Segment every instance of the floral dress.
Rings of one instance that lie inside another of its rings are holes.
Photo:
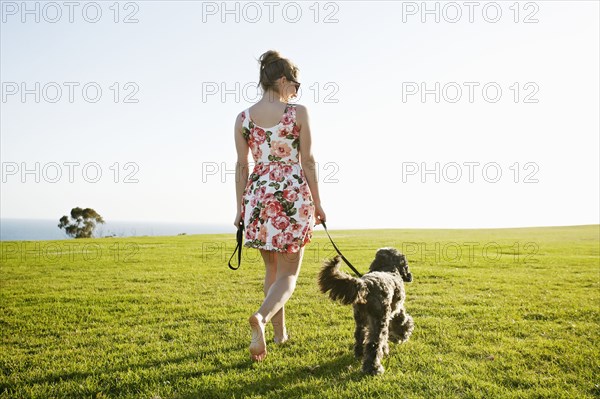
[[[250,148],[255,164],[244,191],[242,201],[242,217],[245,228],[245,246],[273,251],[288,253],[295,253],[312,239],[315,206],[299,160],[299,129],[296,124],[296,105],[287,103],[284,113],[277,125],[267,128],[256,125],[250,118],[249,110],[242,111],[243,134]]]

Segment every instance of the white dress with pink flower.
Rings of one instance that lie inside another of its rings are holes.
[[[243,194],[242,213],[245,229],[246,247],[250,247],[286,253],[295,253],[311,240],[314,220],[314,203],[299,160],[299,129],[296,124],[296,105],[287,103],[284,113],[278,125],[268,128],[260,127],[251,120],[248,108],[242,113],[244,137],[247,141],[252,153],[255,164]]]

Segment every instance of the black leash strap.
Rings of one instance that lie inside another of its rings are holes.
[[[231,257],[230,258],[228,265],[230,269],[235,270],[236,270],[240,267],[241,263],[242,250],[244,225],[242,220],[242,222],[238,227],[237,234],[236,239],[237,237],[237,244],[235,249]],[[238,255],[238,263],[237,267],[233,267],[231,263],[231,261],[235,255],[237,251]]]
[[[237,241],[236,247],[232,255],[229,260],[228,265],[230,269],[235,270],[239,269],[241,262],[242,251],[243,241],[243,234],[244,226],[243,221],[238,228],[236,237]],[[358,277],[362,277],[362,275],[346,258],[341,252],[337,246],[332,239],[327,229],[325,222],[321,220],[321,223],[333,246],[336,251],[341,257],[342,259]],[[237,251],[238,257],[238,263],[237,267],[232,266],[231,261],[235,255]]]
[[[328,232],[326,225],[324,221],[321,221],[322,226],[323,224],[324,229],[328,236],[334,248],[341,257],[343,261],[347,264],[358,277],[362,277],[362,274],[355,268],[352,265],[345,257],[341,252],[333,241],[331,237]]]

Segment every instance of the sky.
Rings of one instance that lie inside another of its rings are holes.
[[[259,100],[257,59],[268,49],[276,50],[299,66],[302,86],[297,102],[306,106],[310,116],[313,152],[319,168],[319,191],[329,228],[483,228],[598,224],[600,218],[599,1],[419,2],[401,1],[263,2],[138,1],[128,2],[41,2],[1,1],[0,78],[2,83],[0,156],[2,167],[0,217],[58,219],[76,206],[93,208],[108,221],[166,221],[232,225],[236,212],[233,127],[237,114]]]

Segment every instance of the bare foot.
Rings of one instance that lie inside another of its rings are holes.
[[[289,338],[287,334],[280,338],[276,337],[274,337],[274,342],[277,344],[282,344],[288,341]]]
[[[289,338],[285,326],[282,326],[282,323],[271,320],[271,322],[273,325],[274,334],[274,338],[273,339],[276,344],[282,344],[286,342]]]
[[[249,317],[249,323],[252,330],[252,336],[251,343],[249,348],[251,355],[251,359],[254,361],[262,361],[266,356],[267,352],[266,347],[266,343],[264,333],[264,324],[262,321],[262,317],[258,312]]]

